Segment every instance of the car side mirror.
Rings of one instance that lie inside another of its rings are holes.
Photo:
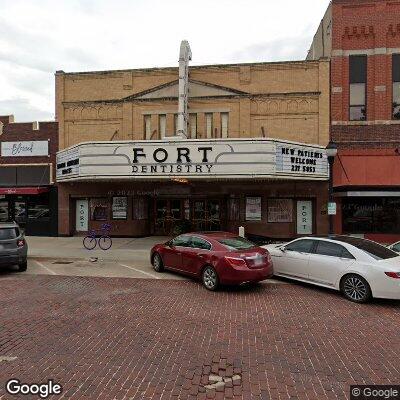
[[[164,244],[169,247],[174,247],[172,245],[172,241],[170,241],[172,240],[168,241]]]
[[[285,254],[286,250],[285,246],[282,246],[278,249],[280,249],[280,251],[284,252]]]

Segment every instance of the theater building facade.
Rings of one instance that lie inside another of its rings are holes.
[[[89,230],[98,229],[106,222],[112,225],[111,235],[118,236],[168,235],[190,230],[236,230],[243,225],[247,235],[273,239],[284,239],[311,234],[326,234],[328,230],[327,202],[328,190],[328,166],[325,149],[329,139],[329,61],[313,61],[197,66],[190,67],[188,84],[188,114],[187,137],[177,136],[179,79],[178,68],[165,68],[73,73],[56,72],[56,117],[59,123],[60,150],[57,155],[57,173],[59,208],[59,234],[65,236],[83,234]]]

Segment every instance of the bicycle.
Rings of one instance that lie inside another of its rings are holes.
[[[101,227],[101,234],[99,238],[97,238],[97,230],[91,230],[87,236],[83,239],[83,243],[84,247],[88,250],[93,250],[97,245],[103,250],[107,250],[111,248],[112,244],[112,240],[109,234],[111,230],[111,224],[103,224]]]

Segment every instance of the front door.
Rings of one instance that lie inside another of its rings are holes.
[[[181,235],[171,240],[169,246],[166,246],[163,252],[163,260],[165,267],[182,271],[183,270],[182,263],[182,252],[189,248],[190,248],[191,237],[186,235]]]
[[[193,225],[195,231],[213,231],[221,229],[221,209],[219,200],[195,200],[193,203]]]
[[[346,248],[336,243],[326,241],[318,240],[317,245],[310,257],[309,262],[309,276],[310,280],[330,286],[334,286],[338,280],[344,273],[354,262],[354,258]]]
[[[309,259],[314,246],[314,241],[309,239],[300,239],[283,246],[283,251],[280,257],[279,256],[274,260],[274,264],[276,264],[276,271],[284,275],[307,279],[309,274]]]
[[[173,235],[174,230],[175,226],[181,222],[183,209],[181,199],[173,199],[169,200],[165,199],[157,199],[155,203],[155,235]]]

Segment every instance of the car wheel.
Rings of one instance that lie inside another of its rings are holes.
[[[358,275],[354,274],[350,274],[343,277],[341,283],[341,291],[344,296],[349,300],[353,302],[360,303],[364,303],[368,301],[372,298],[372,293],[370,287],[368,283],[365,279]]]
[[[27,270],[27,261],[24,262],[18,265],[19,269],[19,272],[23,272]]]
[[[164,267],[162,259],[159,253],[155,253],[153,257],[153,267],[156,272],[160,272],[164,271]]]
[[[216,271],[215,270],[212,266],[206,266],[203,271],[202,276],[202,280],[205,287],[209,290],[214,291],[218,288],[219,282],[218,276]]]

